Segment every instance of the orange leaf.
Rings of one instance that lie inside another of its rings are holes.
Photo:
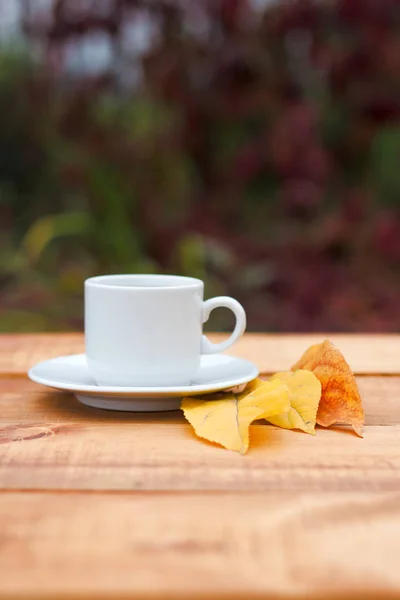
[[[317,424],[327,427],[336,422],[351,424],[356,433],[362,437],[364,418],[364,412],[361,399],[354,375],[342,354],[328,339],[323,342],[312,346],[306,351],[297,363],[293,365],[292,370],[305,369],[312,371],[321,382],[322,392],[317,414]]]

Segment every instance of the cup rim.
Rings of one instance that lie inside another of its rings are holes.
[[[112,274],[108,275],[100,275],[91,277],[85,280],[85,286],[95,287],[105,289],[145,291],[151,290],[153,291],[157,290],[162,291],[196,288],[204,285],[203,281],[197,278],[177,275],[161,274]],[[161,285],[156,283],[153,285],[149,284],[143,285],[137,284],[137,285],[117,283],[117,281],[122,279],[141,282],[146,280],[150,282],[152,279],[165,282]]]

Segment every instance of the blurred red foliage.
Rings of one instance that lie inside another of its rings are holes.
[[[160,270],[200,274],[209,284],[209,289],[236,295],[247,307],[250,329],[288,331],[400,331],[400,166],[400,4],[395,0],[353,0],[277,2],[257,10],[246,0],[199,0],[180,3],[154,0],[117,0],[80,9],[76,2],[57,0],[52,15],[27,14],[24,26],[28,38],[41,49],[42,64],[23,85],[33,104],[22,109],[41,125],[47,118],[60,151],[52,173],[52,201],[30,210],[28,221],[33,222],[42,212],[68,210],[68,202],[53,198],[56,189],[62,199],[73,192],[94,219],[98,240],[86,240],[97,270],[136,268],[127,249],[130,235],[139,241],[139,255]],[[113,50],[111,63],[100,73],[68,72],[68,49],[95,32],[106,36]],[[145,15],[154,26],[150,45],[140,52],[124,40],[128,26],[133,28]],[[47,144],[34,124],[25,125],[22,132],[30,139],[26,153],[49,162]],[[102,236],[121,236],[121,245],[102,244]],[[17,218],[6,209],[4,220]]]

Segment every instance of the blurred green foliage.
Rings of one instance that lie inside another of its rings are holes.
[[[173,272],[204,278],[208,295],[231,294],[246,305],[250,329],[281,331],[400,331],[400,118],[399,8],[392,0],[368,3],[344,1],[279,3],[257,12],[245,1],[196,3],[208,26],[202,33],[196,32],[190,10],[162,2],[120,2],[100,21],[92,5],[80,19],[68,17],[68,1],[57,3],[65,9],[54,14],[50,29],[26,27],[28,44],[41,44],[42,51],[34,61],[29,51],[3,46],[0,50],[0,331],[81,329],[83,279],[99,273]],[[62,57],[67,44],[76,43],[95,29],[109,34],[117,49],[123,22],[140,8],[158,23],[158,36],[138,60],[112,63],[102,75],[70,74],[63,59],[54,66],[54,55]],[[232,324],[223,310],[212,319],[210,328],[227,329]],[[130,70],[139,66],[140,78],[131,81]]]

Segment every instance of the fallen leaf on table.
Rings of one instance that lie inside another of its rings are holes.
[[[283,413],[290,409],[289,393],[288,388],[285,384],[278,380],[266,382],[257,379],[250,383],[242,393],[238,394],[217,393],[201,397],[182,398],[181,407],[187,420],[190,422],[198,436],[221,445],[228,449],[244,454],[247,450],[249,445],[249,426],[255,419],[266,418]]]
[[[258,378],[257,378],[247,383],[241,384],[240,384],[231,388],[222,390],[223,393],[229,393],[240,394],[244,392],[249,393],[253,391],[265,383],[265,381]]]
[[[303,369],[312,371],[321,383],[322,389],[317,415],[317,423],[325,427],[337,422],[351,424],[356,433],[362,437],[364,418],[364,412],[361,399],[354,375],[342,354],[328,339],[321,343],[310,347],[292,368],[292,370]]]
[[[286,372],[279,372],[272,376],[270,380],[280,381],[286,384],[288,388],[291,407],[288,412],[283,413],[280,415],[274,415],[268,418],[269,422],[277,426],[288,429],[299,429],[311,434],[315,434],[315,426],[318,407],[321,397],[321,384],[319,380],[311,371],[301,369],[294,372],[290,371]]]

